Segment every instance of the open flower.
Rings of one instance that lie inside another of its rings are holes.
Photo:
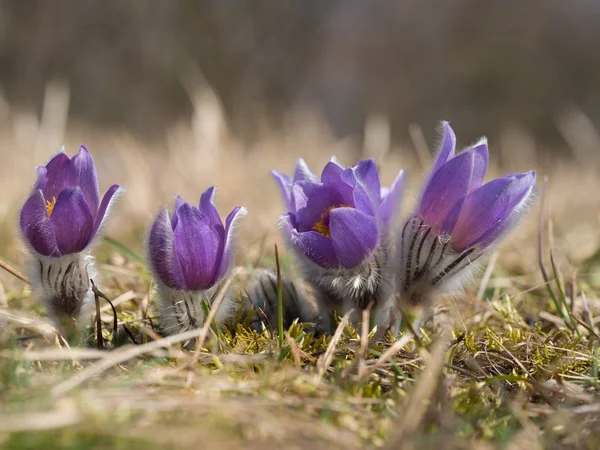
[[[235,230],[238,223],[246,214],[246,208],[237,207],[228,215],[224,225],[213,202],[215,190],[212,186],[202,194],[198,207],[183,201],[178,195],[172,218],[165,207],[161,210],[150,230],[148,242],[148,257],[152,271],[157,280],[161,299],[161,315],[166,331],[181,331],[186,328],[200,326],[204,318],[202,300],[211,303],[218,283],[226,277],[231,268],[235,243]]]
[[[455,156],[455,135],[448,123],[443,123],[443,141],[432,170],[425,185],[415,214],[407,220],[402,230],[399,243],[400,269],[398,276],[402,300],[412,305],[430,302],[430,295],[438,288],[449,285],[469,274],[474,262],[511,230],[523,216],[535,186],[535,172],[515,173],[483,183],[488,164],[488,144],[483,140]]]
[[[70,333],[80,323],[85,323],[92,304],[90,281],[95,275],[93,258],[90,254],[90,247],[105,225],[108,212],[122,188],[117,185],[111,186],[100,201],[97,172],[91,155],[86,147],[81,146],[77,154],[71,159],[62,151],[58,153],[43,167],[38,167],[38,177],[32,193],[20,211],[20,226],[23,237],[35,260],[31,277],[34,288],[41,288],[41,300],[48,308],[51,315],[62,332]]]
[[[89,246],[104,224],[105,217],[119,189],[118,185],[111,186],[100,202],[97,172],[91,155],[86,147],[81,146],[78,153],[71,159],[62,151],[55,155],[46,166],[38,167],[38,177],[33,192],[23,206],[20,216],[21,230],[27,242],[35,252],[42,256],[55,257],[81,252]]]
[[[326,329],[330,328],[329,318],[332,310],[344,312],[350,309],[357,309],[357,319],[361,318],[358,310],[374,305],[374,322],[385,327],[390,324],[390,300],[393,288],[392,272],[388,266],[390,247],[389,233],[399,209],[404,185],[404,172],[400,171],[390,189],[381,189],[377,167],[373,160],[364,160],[348,168],[341,167],[334,159],[326,165],[319,180],[301,158],[297,163],[293,178],[279,172],[271,171],[278,183],[288,211],[280,220],[282,230],[287,242],[299,257],[304,280],[313,286],[320,314],[321,325]]]
[[[371,255],[380,241],[381,233],[387,230],[398,212],[404,185],[404,172],[400,171],[391,188],[382,190],[377,169],[374,160],[364,160],[349,168],[345,169],[333,160],[326,165],[319,180],[310,170],[304,161],[300,159],[297,163],[293,179],[284,174],[274,171],[272,173],[278,183],[288,211],[282,218],[282,227],[292,243],[308,258],[321,267],[350,269],[359,265]]]

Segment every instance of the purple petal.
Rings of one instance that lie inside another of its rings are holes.
[[[347,184],[353,188],[353,194],[354,206],[358,209],[374,216],[377,212],[381,201],[381,188],[377,168],[374,161],[371,159],[358,162],[352,167],[345,170],[342,177]]]
[[[483,183],[488,166],[488,162],[489,158],[488,151],[487,140],[484,138],[472,147],[474,148],[465,151],[473,151],[475,154],[474,165],[472,174],[471,181],[470,192],[480,187]]]
[[[420,205],[420,214],[428,224],[436,226],[440,231],[446,232],[452,228],[459,214],[455,205],[464,198],[471,189],[471,184],[473,180],[473,174],[481,172],[481,167],[485,165],[487,160],[486,153],[481,149],[473,150],[463,152],[443,165],[433,176],[426,187]]]
[[[351,187],[352,197],[351,205],[360,210],[374,216],[378,208],[377,207],[365,186],[358,181],[352,168],[347,168],[343,174],[343,179],[346,184]]]
[[[108,214],[114,203],[122,192],[125,190],[118,185],[115,184],[110,187],[105,194],[94,217],[94,224],[93,237],[100,232],[106,225]]]
[[[37,169],[38,176],[34,187],[34,191],[40,190],[44,189],[46,185],[48,180],[46,167],[42,166],[38,166]]]
[[[338,164],[332,161],[327,163],[324,168],[321,175],[321,182],[324,184],[336,184],[341,180],[344,169]]]
[[[215,187],[213,186],[205,191],[202,195],[200,201],[199,208],[200,212],[208,218],[210,223],[212,227],[224,227],[220,217],[217,209],[214,204]]]
[[[183,199],[182,199],[180,195],[175,196],[175,205],[173,213],[171,220],[172,228],[175,229],[177,222],[177,218],[178,218],[177,214],[177,210],[185,203]]]
[[[50,218],[53,226],[58,247],[62,255],[80,252],[89,244],[93,236],[94,220],[80,187],[64,189],[59,195]]]
[[[350,208],[339,208],[332,211],[330,217],[330,225],[331,239],[335,253],[341,265],[346,268],[351,268],[357,266],[367,258],[374,250],[378,242],[378,233],[376,219],[371,216],[356,209]]]
[[[46,202],[40,190],[33,193],[25,203],[21,211],[20,218],[20,226],[24,236],[36,252],[44,256],[60,256],[60,252],[57,245],[54,231],[49,215],[48,217]]]
[[[340,266],[334,250],[332,240],[315,231],[299,232],[291,226],[289,219],[283,219],[283,228],[288,234],[290,241],[308,258],[315,263],[322,267],[329,268],[336,268]]]
[[[295,217],[293,213],[288,212],[279,217],[279,227],[282,231],[286,239],[291,239],[292,233],[296,228],[296,221]]]
[[[381,186],[377,167],[375,161],[371,159],[361,161],[356,164],[352,168],[358,182],[365,187],[371,198],[378,204],[380,201],[380,196]]]
[[[344,166],[340,163],[335,155],[334,155],[330,158],[330,162],[335,164],[341,168],[344,169]]]
[[[177,225],[174,231],[174,246],[178,256],[186,286],[190,290],[207,289],[213,285],[223,251],[224,239],[224,228],[216,229],[211,226],[209,219],[196,208],[186,202],[177,211],[178,218]]]
[[[293,182],[302,181],[310,181],[316,183],[320,182],[319,181],[318,177],[314,174],[303,159],[299,158],[296,163]]]
[[[306,207],[308,199],[307,195],[305,192],[305,186],[308,186],[308,190],[314,184],[310,183],[304,183],[300,182],[292,184],[291,207],[289,212],[296,214],[298,210]]]
[[[229,271],[231,267],[236,243],[236,234],[239,223],[247,214],[247,210],[242,207],[235,207],[226,219],[225,238],[225,243],[223,253],[218,271],[215,280],[217,281],[225,276]]]
[[[293,212],[292,193],[292,182],[291,178],[287,175],[278,171],[272,170],[271,173],[278,185],[285,204],[286,209]]]
[[[438,153],[433,167],[431,171],[431,176],[433,176],[447,161],[453,157],[456,145],[456,138],[455,134],[453,130],[450,126],[448,122],[444,121],[441,125],[442,125],[443,134],[439,152]]]
[[[298,225],[298,231],[302,232],[311,230],[314,225],[321,220],[321,216],[327,213],[330,207],[343,205],[346,199],[334,188],[310,182],[298,182],[293,185],[294,200],[298,199],[300,195],[303,195],[302,201],[296,203],[297,210],[295,214]]]
[[[404,191],[406,179],[406,171],[401,169],[389,190],[382,196],[383,198],[380,208],[380,218],[384,223],[389,224],[394,221],[401,208],[402,196]],[[382,193],[383,195],[383,188]]]
[[[99,187],[98,182],[97,173],[93,159],[89,151],[85,146],[81,146],[78,153],[71,159],[71,173],[73,186],[79,186],[81,189],[91,212],[95,213],[98,208],[100,201]]]
[[[459,251],[477,245],[484,247],[490,244],[512,224],[511,218],[516,209],[520,207],[532,191],[535,181],[535,172],[509,175],[489,182],[467,196],[457,222],[452,231],[452,239],[451,244],[453,248]]]
[[[43,190],[44,198],[51,201],[54,198],[58,198],[59,194],[66,188],[74,188],[75,185],[71,176],[70,159],[64,152],[58,152],[49,162],[46,166],[46,174],[47,180]]]
[[[148,241],[148,258],[154,275],[163,283],[170,288],[185,291],[186,287],[178,257],[174,247],[174,237],[168,212],[166,208],[162,208],[154,222],[150,230]]]
[[[337,191],[341,199],[341,204],[349,205],[353,206],[354,204],[353,191],[351,186],[343,179],[344,169],[334,162],[329,162],[324,169],[321,176],[322,183],[329,188]]]

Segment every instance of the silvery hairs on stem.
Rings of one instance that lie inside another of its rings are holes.
[[[448,123],[444,121],[442,142],[432,170],[426,181],[416,211],[406,220],[398,238],[397,251],[398,270],[397,277],[400,307],[420,307],[428,309],[438,295],[459,289],[469,280],[481,259],[520,222],[533,196],[536,176],[535,172],[515,173],[483,183],[488,164],[488,148],[485,138],[455,156],[456,137]]]
[[[237,227],[240,221],[247,213],[245,208],[239,207],[234,208],[223,223],[214,204],[215,187],[211,187],[202,194],[198,207],[185,202],[177,195],[172,218],[165,207],[160,211],[151,228],[147,242],[147,258],[156,282],[160,306],[161,327],[166,334],[175,334],[189,329],[201,327],[205,319],[205,308],[210,308],[222,283],[231,274]],[[214,321],[220,325],[233,315],[235,304],[231,298],[231,289],[228,289]]]
[[[252,327],[258,332],[262,332],[264,326],[276,331],[278,316],[278,285],[277,276],[274,270],[264,269],[256,269],[246,291],[247,295],[246,314],[253,314]],[[318,313],[314,298],[308,286],[300,280],[294,280],[282,275],[283,326],[287,329],[297,318],[300,323],[318,323]]]
[[[37,167],[38,177],[30,197],[25,202],[20,213],[20,227],[23,238],[32,256],[31,269],[33,288],[40,291],[40,299],[47,307],[50,315],[62,333],[70,332],[72,328],[87,325],[93,300],[90,279],[96,276],[91,249],[98,240],[106,224],[110,209],[123,189],[117,185],[111,186],[100,201],[97,173],[94,162],[87,148],[81,146],[77,154],[71,159],[61,150],[44,166]]]
[[[372,306],[374,323],[381,327],[388,327],[392,321],[394,284],[393,272],[389,267],[390,243],[388,231],[399,209],[404,183],[404,172],[399,173],[390,189],[381,188],[377,167],[373,160],[361,161],[349,168],[343,167],[333,158],[324,168],[320,179],[311,171],[303,160],[298,160],[293,178],[275,171],[271,172],[279,185],[288,212],[280,218],[280,227],[288,246],[297,256],[304,280],[313,286],[325,332],[331,328],[330,319],[333,310],[343,313],[350,309],[355,309],[354,322],[361,318],[360,310]]]

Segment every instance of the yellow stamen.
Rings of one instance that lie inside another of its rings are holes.
[[[56,197],[53,197],[51,201],[49,200],[46,201],[46,207],[48,215],[50,217],[56,204]]]
[[[328,238],[330,238],[330,231],[328,226],[324,224],[322,220],[318,222],[313,225],[312,230],[316,231]]]
[[[327,225],[325,222],[326,215],[330,213],[334,209],[342,207],[351,207],[351,205],[339,204],[341,205],[334,205],[327,208],[320,216],[320,220],[313,225],[312,230],[317,232],[323,235],[328,238],[331,238],[329,226],[329,220],[327,220]]]

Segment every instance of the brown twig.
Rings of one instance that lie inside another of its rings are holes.
[[[31,284],[30,280],[24,275],[20,273],[20,272],[5,261],[1,259],[0,260],[0,267],[2,268],[17,278],[28,284]]]
[[[95,300],[96,316],[95,320],[96,324],[96,331],[97,347],[100,351],[104,349],[102,332],[101,313],[100,311],[99,296],[97,290],[94,284],[93,280],[90,280],[92,284],[92,288],[94,295]]]
[[[325,352],[319,359],[316,365],[317,373],[319,377],[323,377],[328,369],[334,356],[336,347],[343,333],[345,327],[353,310],[350,310],[343,316]]]
[[[98,324],[100,320],[99,303],[98,297],[103,299],[108,302],[112,309],[113,315],[113,334],[112,339],[114,343],[115,341],[118,330],[118,319],[116,309],[113,304],[111,300],[103,293],[97,288],[93,280],[90,280],[92,285],[92,290],[94,294],[96,299],[97,309],[97,326],[101,327],[101,321],[99,325]],[[98,332],[101,338],[101,328]]]

